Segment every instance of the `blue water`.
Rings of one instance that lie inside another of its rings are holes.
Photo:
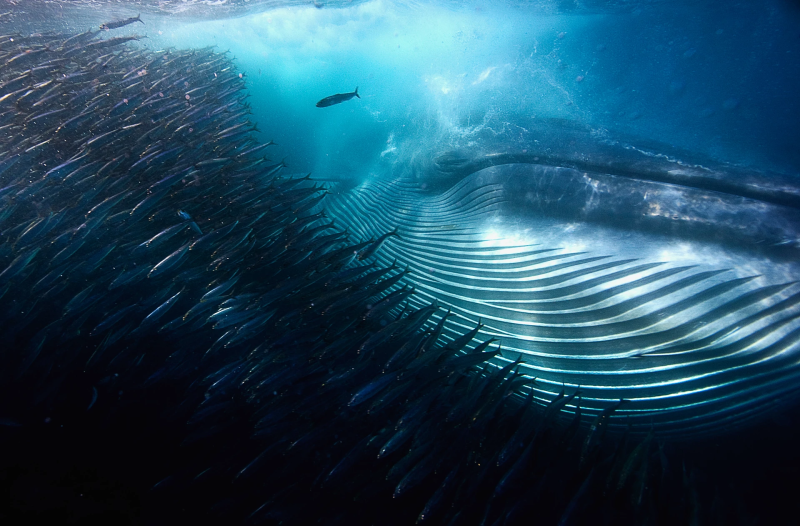
[[[164,17],[129,31],[148,34],[148,48],[217,46],[231,51],[248,80],[253,111],[264,140],[274,139],[293,170],[331,179],[379,177],[420,152],[472,146],[489,141],[493,150],[522,136],[538,119],[557,118],[648,139],[717,159],[796,173],[800,160],[797,138],[800,40],[800,11],[788,2],[646,2],[578,9],[555,9],[549,4],[460,3],[375,1],[342,8],[289,7],[230,19],[190,23]],[[316,109],[315,102],[327,95],[352,91],[358,85],[361,98],[331,108]]]

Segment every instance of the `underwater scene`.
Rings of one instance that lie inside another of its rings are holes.
[[[690,0],[336,0],[5,0],[0,6],[0,519],[3,524],[492,525],[784,525],[800,523],[800,40],[800,4],[792,0],[733,2]]]

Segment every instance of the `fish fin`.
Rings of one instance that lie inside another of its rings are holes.
[[[358,93],[358,87],[356,87],[354,92],[356,97],[360,99],[361,98]]]

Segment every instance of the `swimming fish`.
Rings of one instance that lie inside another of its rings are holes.
[[[352,93],[337,94],[330,96],[324,98],[317,103],[315,107],[326,107],[341,103],[349,100],[354,97],[361,98],[358,94],[358,86]]]
[[[107,30],[119,28],[136,22],[140,22],[144,24],[144,22],[140,19],[140,15],[136,15],[138,16],[125,19],[104,23],[99,26],[101,30]]]

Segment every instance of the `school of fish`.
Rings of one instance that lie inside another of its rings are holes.
[[[23,488],[28,473],[50,473],[36,480],[72,480],[71,491],[52,481],[50,490],[63,496],[61,508],[19,500],[10,509],[23,518],[58,517],[65,507],[81,518],[103,510],[112,523],[135,510],[142,523],[355,524],[519,524],[581,524],[590,517],[616,518],[614,524],[640,524],[656,516],[682,523],[697,519],[697,506],[664,490],[667,479],[689,488],[693,479],[667,463],[653,436],[612,439],[605,431],[620,401],[610,405],[587,426],[581,425],[581,393],[572,389],[549,400],[533,399],[532,378],[520,374],[517,361],[499,369],[484,363],[501,351],[499,342],[479,339],[480,324],[463,335],[447,324],[448,313],[434,304],[412,309],[407,300],[415,291],[403,282],[410,269],[376,265],[374,255],[404,233],[395,229],[376,239],[354,240],[325,217],[325,190],[307,177],[283,175],[286,165],[263,156],[273,143],[257,141],[248,106],[245,79],[228,56],[209,49],[151,51],[127,45],[136,36],[114,37],[107,31],[67,35],[0,36],[0,425],[3,448],[16,454],[1,464],[19,475],[12,483]]]

